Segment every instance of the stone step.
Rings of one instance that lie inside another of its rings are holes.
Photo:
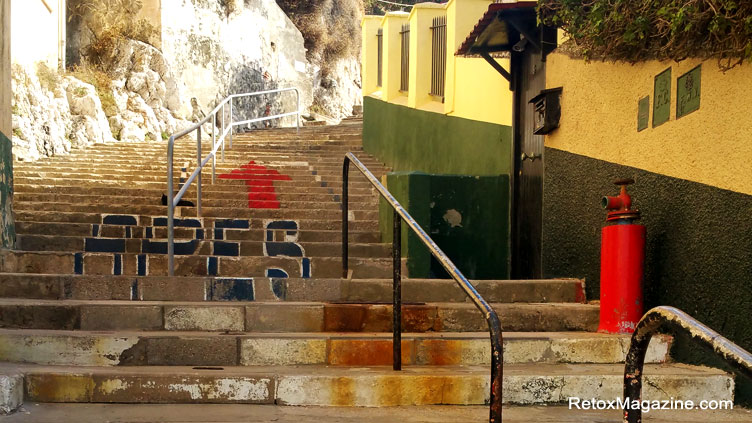
[[[48,184],[52,181],[64,181],[66,185],[81,186],[115,184],[136,186],[154,189],[164,189],[166,185],[166,177],[152,177],[114,178],[101,178],[97,176],[89,176],[82,178],[52,178],[17,176],[18,184],[28,184],[33,185]],[[313,175],[304,179],[292,180],[273,180],[273,186],[282,189],[289,186],[298,187],[309,187],[314,188],[322,186],[341,189],[342,185],[341,181],[333,179],[329,181]],[[210,189],[214,186],[233,186],[237,188],[248,186],[269,186],[261,183],[268,183],[268,179],[259,178],[250,180],[234,181],[219,178],[221,172],[217,172],[216,183],[211,183],[211,170],[204,174],[205,180],[202,186]],[[354,188],[367,188],[371,186],[369,182],[362,180],[354,180],[349,183]],[[179,187],[180,174],[176,171],[175,178],[175,188]]]
[[[167,276],[168,258],[165,254],[38,252],[3,250],[0,254],[0,272],[13,273],[102,275],[158,276]],[[216,276],[238,278],[261,277],[303,277],[336,278],[342,275],[341,257],[232,256],[175,255],[175,276]],[[349,264],[353,278],[385,278],[392,275],[392,260],[384,258],[366,258],[350,257]]]
[[[304,242],[205,240],[194,239],[190,241],[180,241],[175,244],[175,255],[229,256],[236,257],[261,256],[316,257],[335,257],[342,254],[341,242]],[[31,235],[17,234],[16,250],[23,251],[83,252],[102,253],[161,254],[167,254],[167,240],[163,238],[135,239],[96,237],[79,237],[48,235]],[[362,244],[349,242],[349,254],[354,257],[373,258],[384,258],[391,257],[391,244]]]
[[[149,301],[85,301],[75,300],[63,301],[6,299],[0,299],[0,327],[12,329],[98,330],[138,330],[260,332],[392,332],[392,320],[391,305],[355,303],[273,302],[171,302]],[[598,325],[599,307],[595,305],[564,303],[493,303],[504,329],[510,331],[595,331]],[[488,330],[487,322],[472,303],[436,303],[408,304],[401,307],[404,332],[475,332]]]
[[[157,188],[133,188],[112,184],[101,184],[85,186],[68,185],[63,182],[55,181],[49,181],[44,184],[32,184],[28,185],[14,184],[14,192],[23,193],[43,193],[116,196],[146,195],[152,198],[160,198],[166,191],[164,186]],[[341,195],[341,189],[336,190],[330,187],[304,187],[286,186],[280,194],[287,195]],[[223,185],[203,185],[202,199],[227,198],[228,195],[244,195],[245,191],[239,193],[235,186]],[[371,188],[363,188],[349,187],[349,196],[355,201],[355,197],[374,197],[378,194]],[[187,191],[184,198],[192,200],[196,199],[196,187],[192,185]]]
[[[220,334],[205,332],[178,333],[170,332],[125,332],[109,333],[81,331],[19,330],[0,329],[0,361],[6,362],[63,366],[290,366],[313,365],[344,366],[388,366],[392,364],[392,335],[384,333],[356,334],[323,333],[319,334],[292,333],[278,334]],[[573,332],[504,332],[504,364],[546,363],[550,364],[623,363],[631,337],[613,335]],[[404,332],[401,344],[402,362],[404,366],[446,365],[491,366],[491,348],[488,332],[472,333],[417,334]],[[667,358],[672,338],[659,336],[652,341],[646,356],[646,363],[664,363]]]
[[[40,215],[45,212],[80,214],[96,214],[139,215],[162,216],[166,215],[166,206],[158,205],[120,204],[91,205],[68,203],[28,202],[18,202],[13,208],[19,212],[30,212]],[[311,208],[305,209],[285,209],[228,207],[202,207],[202,216],[235,219],[247,219],[302,220],[309,219],[338,221],[341,225],[342,210],[320,209]],[[349,220],[378,222],[379,216],[379,210],[350,210]],[[195,217],[197,210],[193,207],[181,207],[182,217]]]
[[[392,301],[392,281],[384,279],[343,279],[245,278],[231,279],[207,277],[148,277],[114,276],[20,274],[2,273],[0,277],[0,297],[55,300],[136,300],[159,301],[274,301],[354,303],[388,303]],[[554,280],[477,280],[471,281],[477,290],[487,301],[495,303],[585,303],[583,282],[575,279]],[[471,302],[454,280],[428,279],[402,279],[402,298],[405,303],[457,302]]]
[[[292,194],[270,193],[257,193],[253,195],[243,192],[234,192],[231,197],[220,199],[202,198],[202,207],[213,208],[249,208],[249,201],[276,201],[281,209],[301,209],[314,204],[317,209],[336,210],[341,210],[340,194]],[[117,203],[129,200],[138,204],[161,204],[161,194],[148,197],[144,196],[113,196],[109,197],[94,195],[51,194],[29,193],[14,193],[14,202],[19,202],[84,204],[89,205],[99,205]],[[378,198],[374,196],[349,198],[349,210],[372,210],[378,206]]]
[[[372,408],[358,407],[291,407],[276,405],[222,404],[73,404],[29,403],[24,405],[22,411],[2,418],[4,423],[39,422],[116,423],[205,423],[209,422],[236,423],[314,423],[325,422],[348,423],[375,423],[392,422],[415,423],[488,423],[489,406],[450,406],[446,405]],[[504,406],[504,423],[622,423],[622,410],[580,410],[563,405],[514,406]],[[752,421],[752,411],[737,406],[734,410],[681,410],[675,411],[653,410],[643,415],[643,422],[654,423],[680,422],[685,423],[739,423]]]
[[[142,180],[165,179],[166,173],[165,169],[147,169],[140,167],[135,167],[128,169],[114,169],[110,166],[104,166],[100,169],[89,167],[83,167],[79,169],[62,169],[56,166],[49,169],[38,169],[22,170],[14,169],[14,176],[32,178],[91,178],[106,179],[131,178]],[[282,174],[290,177],[294,180],[318,175],[330,179],[341,179],[342,173],[342,167],[322,169],[296,166],[287,168],[276,166],[263,171],[257,171],[256,175],[269,175]],[[228,173],[239,168],[246,163],[223,163],[215,168],[217,174]],[[351,182],[356,182],[358,178],[363,178],[358,170],[351,170]],[[195,168],[192,162],[190,167],[183,171],[182,165],[176,169],[176,172],[193,172]],[[376,174],[385,173],[386,168],[382,167],[368,170]],[[212,168],[208,168],[209,173]]]
[[[487,403],[490,389],[489,368],[479,366],[413,366],[396,373],[388,367],[210,367],[206,369],[174,366],[116,367],[66,367],[24,365],[12,367],[13,372],[25,374],[25,399],[30,402],[109,403],[243,403],[314,406],[374,407],[441,404],[446,405],[481,405]],[[623,394],[623,365],[615,364],[522,364],[504,366],[503,401],[508,404],[563,404],[571,397],[612,401]],[[701,398],[707,400],[733,400],[734,379],[722,371],[692,366],[663,364],[645,366],[644,399],[657,400],[684,398]]]
[[[90,213],[23,210],[14,210],[17,221],[29,222],[72,223],[104,224],[110,216],[132,216],[138,224],[123,226],[165,226],[165,214],[149,215],[134,215],[115,213]],[[341,230],[341,215],[339,219],[328,220],[318,219],[293,219],[297,224],[298,230]],[[274,219],[274,218],[258,216],[262,210],[253,210],[248,213],[254,215],[249,219],[247,215],[244,219],[228,219],[232,221],[246,220],[250,229],[265,229],[267,223],[271,221],[291,221],[284,218]],[[353,231],[379,231],[378,222],[374,220],[350,220],[349,229]],[[200,218],[190,217],[189,221],[199,221],[202,228],[213,228],[216,221],[227,221],[224,217],[205,217]],[[176,217],[176,219],[186,220],[186,217]],[[159,224],[154,225],[156,219]],[[280,211],[278,210],[265,210],[269,211]]]
[[[153,238],[167,238],[167,227],[109,225],[82,223],[34,222],[16,220],[16,226],[17,240],[23,235],[33,235],[56,234],[61,237],[88,237],[95,236],[111,238],[120,238],[143,239],[149,235]],[[304,243],[311,242],[332,242],[339,243],[342,238],[342,232],[338,230],[311,230],[299,229],[296,234],[298,242]],[[267,231],[259,228],[245,230],[223,229],[222,239],[230,241],[245,241],[264,240]],[[352,243],[381,243],[381,237],[378,232],[350,231],[348,240]],[[193,228],[175,227],[175,240],[195,239],[197,231]],[[206,239],[215,239],[215,234],[210,225],[204,235]],[[147,234],[147,227],[151,228],[151,233]],[[130,229],[126,234],[126,227]]]

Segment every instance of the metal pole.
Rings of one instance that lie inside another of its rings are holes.
[[[401,352],[401,258],[401,218],[395,209],[393,212],[393,246],[392,250],[393,258],[393,370],[398,371],[402,369]]]
[[[225,140],[224,136],[225,128],[225,103],[222,104],[222,109],[221,113],[222,113],[221,121],[222,123],[221,128],[221,132],[222,136],[221,159],[223,163],[225,159],[225,151],[224,153],[225,147]]]
[[[216,144],[216,125],[217,121],[216,117],[216,113],[215,113],[212,118],[212,151],[214,151],[214,147]],[[216,183],[215,182],[216,169],[216,155],[212,153],[212,184]]]
[[[229,102],[230,104],[230,130],[231,128],[229,135],[229,148],[232,148],[233,144],[233,134],[234,130],[233,123],[233,98],[231,97]]]
[[[199,171],[197,178],[197,217],[201,217],[202,213],[202,170],[201,166],[202,160],[202,133],[200,125],[197,129],[197,164]]]
[[[348,178],[350,159],[346,156],[343,165],[342,188],[342,277],[346,279],[348,276],[348,224],[349,226],[348,217],[348,210],[349,206],[348,201]]]
[[[167,168],[167,180],[168,178],[167,188],[168,226],[167,224],[168,236],[168,276],[174,276],[174,208],[173,193],[174,189],[173,184],[173,153],[174,137],[171,136],[168,141]]]

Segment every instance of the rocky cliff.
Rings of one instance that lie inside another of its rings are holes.
[[[290,87],[299,88],[302,112],[335,121],[352,114],[353,105],[360,104],[360,71],[357,54],[342,55],[326,60],[308,50],[301,32],[274,0],[175,0],[161,3],[161,16],[159,24],[160,48],[132,39],[118,39],[113,48],[95,61],[83,54],[78,59],[79,67],[59,73],[42,64],[38,67],[15,65],[13,69],[13,132],[14,156],[19,160],[34,160],[98,142],[118,141],[159,141],[188,126],[198,110],[209,112],[218,101],[230,94]],[[296,99],[293,93],[262,96],[238,105],[234,111],[236,118],[253,117],[296,109]],[[92,31],[82,26],[68,32],[69,44],[81,49],[92,40]],[[289,119],[276,124],[295,124]]]

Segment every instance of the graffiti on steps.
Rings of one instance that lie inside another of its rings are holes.
[[[130,259],[128,266],[131,271],[135,269],[138,276],[149,276],[149,255],[166,255],[168,247],[165,239],[167,222],[165,217],[143,217],[127,215],[102,215],[101,224],[92,224],[91,237],[84,238],[84,251],[74,255],[74,274],[85,274],[84,264],[86,256],[94,255],[85,261],[95,260],[112,260],[112,275],[124,275],[124,253],[135,253],[135,263]],[[241,241],[228,240],[228,231],[233,231],[230,238],[250,240],[246,237],[238,238],[236,231],[251,231],[251,223],[250,219],[224,219],[176,218],[174,227],[189,238],[174,241],[174,251],[177,256],[206,255],[205,269],[208,276],[218,276],[220,272],[220,257],[241,257]],[[267,220],[263,222],[262,241],[263,257],[287,257],[300,260],[290,261],[266,268],[264,272],[265,277],[282,279],[291,277],[312,278],[312,266],[310,258],[306,256],[304,247],[297,242],[299,237],[299,223],[293,220]],[[286,286],[282,286],[273,285],[271,290],[280,295],[286,291]],[[105,259],[102,253],[111,254],[109,259]],[[140,224],[152,223],[148,226],[137,226]]]
[[[311,278],[311,265],[310,258],[306,257],[304,248],[297,242],[299,234],[299,227],[297,222],[292,220],[274,220],[265,222],[264,227],[264,256],[271,257],[300,257],[300,277],[305,278]],[[266,276],[276,278],[285,278],[289,277],[291,269],[269,268],[266,271]]]
[[[251,160],[248,164],[242,165],[237,169],[232,170],[230,173],[220,174],[218,178],[229,180],[244,180],[247,188],[248,200],[248,207],[254,209],[279,209],[280,207],[275,188],[274,181],[291,181],[291,176],[280,174],[276,169],[270,169]]]

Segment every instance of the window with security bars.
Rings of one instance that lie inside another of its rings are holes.
[[[446,16],[442,16],[434,18],[431,26],[432,38],[432,61],[431,84],[431,88],[430,95],[440,97],[443,102],[444,94],[446,61],[447,41],[447,20]]]
[[[407,92],[409,85],[409,48],[410,28],[410,24],[403,24],[400,32],[401,38],[401,68],[400,91]]]
[[[382,88],[383,69],[382,71],[383,65],[383,29],[379,28],[377,32],[377,67],[378,65],[377,74],[377,86]]]

